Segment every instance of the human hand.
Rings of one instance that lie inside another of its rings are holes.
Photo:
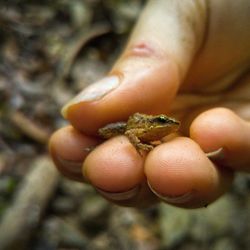
[[[198,1],[193,0],[181,1],[159,1],[149,1],[142,14],[123,53],[107,77],[86,89],[63,108],[63,114],[72,125],[57,131],[52,137],[50,143],[50,152],[58,168],[63,174],[72,179],[90,183],[107,199],[121,205],[145,206],[161,200],[182,207],[200,207],[212,202],[226,192],[232,183],[234,171],[250,171],[250,123],[250,81],[249,68],[250,62],[250,37],[249,14],[250,4],[248,0]],[[182,121],[181,135],[158,146],[145,156],[140,156],[125,136],[118,136],[102,143],[95,136],[99,128],[111,122],[125,120],[135,112],[155,114],[166,113]],[[83,148],[89,148],[101,144],[88,154]]]

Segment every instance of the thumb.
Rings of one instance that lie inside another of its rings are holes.
[[[155,1],[149,1],[142,14],[134,30],[126,48],[106,78],[104,78],[85,89],[61,109],[63,116],[69,120],[77,129],[86,133],[94,134],[98,128],[108,123],[119,120],[124,120],[131,114],[137,112],[149,113],[154,114],[167,112],[182,80],[184,77],[193,58],[201,43],[204,31],[205,21],[205,7],[202,1],[159,0]]]

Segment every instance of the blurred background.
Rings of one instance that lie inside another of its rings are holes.
[[[54,167],[47,153],[47,141],[53,131],[67,124],[60,114],[60,109],[64,103],[89,84],[101,78],[110,68],[126,42],[129,33],[146,1],[140,0],[22,0],[1,0],[0,6],[0,176],[0,249],[61,250],[65,249],[112,250],[162,250],[166,249],[185,250],[212,249],[219,250],[250,249],[250,177],[246,175],[238,176],[231,191],[225,196],[206,208],[194,210],[185,210],[162,204],[145,209],[122,208],[109,203],[99,196],[91,187],[68,180],[60,175]]]

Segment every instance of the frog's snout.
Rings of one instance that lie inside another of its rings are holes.
[[[171,126],[173,127],[173,131],[177,131],[180,127],[181,124],[180,121],[174,120],[173,118]]]

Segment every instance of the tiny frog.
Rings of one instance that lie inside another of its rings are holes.
[[[123,134],[127,136],[130,141],[134,146],[139,153],[141,150],[145,151],[149,151],[153,149],[153,142],[158,141],[165,136],[173,132],[177,131],[180,125],[180,122],[163,114],[157,115],[156,116],[143,114],[139,113],[135,113],[129,117],[127,122],[118,122],[109,124],[98,130],[99,135],[105,139],[108,139],[114,136]]]

